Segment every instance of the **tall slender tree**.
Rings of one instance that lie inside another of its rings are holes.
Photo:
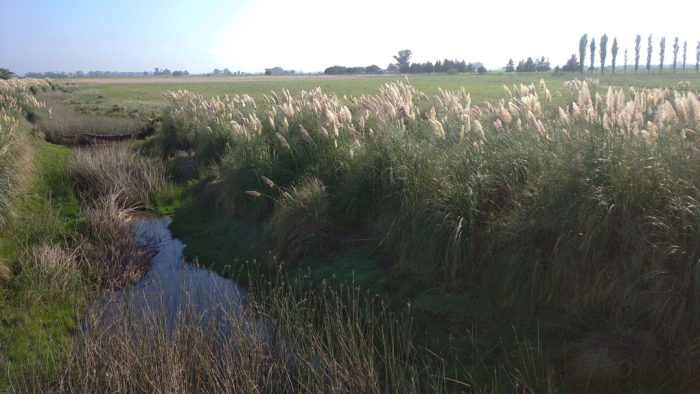
[[[618,45],[617,40],[615,37],[613,43],[611,50],[612,60],[611,58],[612,69],[612,73],[615,74],[616,60],[619,48]]]
[[[607,34],[605,34],[601,37],[600,42],[600,49],[599,47],[600,52],[601,74],[604,74],[606,57],[607,57],[607,47],[608,39]]]
[[[698,41],[698,43],[696,55],[696,63],[695,70],[696,68],[696,73],[698,73],[700,68],[700,41]]]
[[[626,74],[627,65],[628,59],[628,50],[626,47],[624,55],[624,74]]]
[[[683,60],[683,72],[685,75],[686,69],[687,51],[687,41],[684,41],[684,45]]]
[[[641,46],[641,35],[637,35],[635,41],[635,74],[637,74],[639,65]]]
[[[581,60],[580,66],[581,70],[582,75],[584,71],[584,64],[588,42],[588,38],[586,33],[581,38],[579,44],[579,57]]]
[[[647,67],[648,74],[650,74],[652,57],[653,51],[652,35],[650,34],[648,41],[648,47],[647,60],[646,69]]]
[[[660,43],[660,53],[659,51],[660,58],[660,66],[659,64],[660,69],[660,73],[661,75],[663,71],[665,52],[665,46],[666,44],[665,37],[662,37]]]
[[[677,59],[679,48],[679,42],[678,37],[675,37],[675,40],[673,48],[673,71],[674,75],[676,73]]]
[[[595,48],[596,50],[595,38],[592,38],[590,46],[590,63],[591,61],[590,69],[591,73],[592,73],[594,69],[595,57]]]

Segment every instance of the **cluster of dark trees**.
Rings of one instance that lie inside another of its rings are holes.
[[[473,73],[477,72],[482,73],[486,72],[486,70],[482,63],[466,63],[463,59],[462,61],[445,59],[443,61],[437,60],[434,64],[429,61],[425,63],[412,63],[409,65],[400,67],[399,70],[403,73],[417,74],[420,73]]]
[[[463,60],[461,61],[445,59],[442,61],[438,60],[433,64],[432,62],[420,63],[411,63],[412,52],[409,50],[403,50],[393,57],[398,62],[395,64],[390,64],[387,70],[397,70],[403,73],[409,73],[413,74],[424,73],[471,73],[478,72],[481,74],[486,73],[486,68],[480,63],[467,63]]]
[[[240,71],[232,72],[227,68],[222,69],[224,70],[216,69],[214,69],[212,74],[208,74],[211,75],[222,75],[226,76],[239,75],[246,74]]]
[[[543,56],[542,58],[535,60],[530,57],[526,60],[520,60],[517,66],[511,58],[505,68],[505,72],[531,73],[529,72],[548,72],[552,70],[550,64],[549,59],[547,59]]]
[[[186,70],[183,71],[177,70],[171,72],[168,68],[161,70],[159,68],[155,68],[153,73],[152,74],[152,75],[159,76],[168,76],[172,75],[173,76],[190,75],[188,71]],[[139,75],[147,76],[150,74],[147,72],[143,72],[143,73]]]
[[[280,67],[272,67],[274,68],[269,68],[265,69],[265,75],[294,75],[297,73],[296,70],[286,70]]]
[[[382,70],[378,65],[373,65],[366,67],[348,67],[336,65],[325,69],[323,73],[332,75],[345,74],[352,74],[393,73],[397,72],[410,74],[429,73],[473,73],[477,72],[481,74],[488,72],[482,63],[466,63],[463,59],[462,61],[446,59],[433,63],[429,61],[425,63],[411,63],[412,52],[409,50],[403,50],[393,57],[397,63],[390,63],[386,70]]]
[[[334,75],[347,74],[365,74],[383,73],[380,67],[376,65],[373,65],[365,67],[348,67],[336,65],[335,66],[329,67],[324,70],[324,74]]]
[[[4,80],[8,80],[13,78],[15,77],[15,73],[6,68],[0,68],[0,79]]]

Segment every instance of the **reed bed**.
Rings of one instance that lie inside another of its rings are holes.
[[[608,335],[609,362],[632,366],[622,380],[650,378],[693,386],[697,377],[693,371],[700,365],[698,312],[700,307],[697,279],[700,229],[699,188],[700,101],[696,91],[668,89],[599,90],[598,80],[568,81],[560,93],[569,103],[559,109],[551,105],[552,94],[543,80],[538,84],[513,86],[499,102],[476,105],[466,90],[442,91],[431,99],[403,81],[383,86],[377,96],[344,97],[323,93],[320,88],[293,97],[286,91],[264,95],[265,103],[257,103],[247,95],[207,99],[185,91],[166,93],[161,147],[164,156],[175,150],[190,151],[199,162],[217,162],[222,204],[229,214],[253,216],[261,219],[278,218],[286,208],[286,191],[315,179],[326,188],[324,223],[338,230],[368,225],[375,232],[375,244],[389,255],[394,270],[417,277],[430,278],[436,286],[455,290],[474,281],[485,286],[494,301],[522,319],[532,319],[551,309],[578,316],[592,333],[635,332],[654,341],[631,341]],[[561,376],[603,373],[584,362],[588,353],[562,346]],[[309,199],[307,212],[314,212],[321,200]],[[278,245],[294,241],[275,238]],[[267,178],[279,187],[268,187]],[[618,347],[620,341],[633,344]]]

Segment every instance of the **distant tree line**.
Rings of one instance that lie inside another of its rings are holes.
[[[336,65],[335,66],[329,67],[324,70],[324,74],[332,75],[351,74],[370,74],[381,73],[382,71],[380,67],[376,65],[373,65],[365,67],[348,67]]]
[[[272,67],[274,68],[269,68],[265,69],[265,75],[293,75],[297,74],[297,70],[286,70],[280,67]]]
[[[177,70],[172,72],[166,68],[162,70],[155,68],[153,72],[144,71],[142,72],[128,72],[106,71],[98,71],[100,70],[85,72],[81,71],[69,72],[28,72],[23,75],[26,78],[72,78],[95,77],[133,77],[138,76],[161,75],[167,76],[172,75],[172,76],[189,75],[189,71],[185,70],[181,71]]]
[[[534,72],[548,72],[552,70],[550,65],[550,61],[543,56],[541,59],[534,60],[530,57],[526,60],[520,60],[517,67],[511,58],[505,68],[505,72],[529,73]]]
[[[438,60],[434,63],[429,61],[424,63],[411,63],[412,52],[409,50],[403,50],[393,57],[397,63],[391,63],[387,66],[386,70],[382,70],[379,66],[375,65],[364,67],[348,67],[336,65],[325,69],[324,73],[329,75],[352,74],[396,73],[397,72],[408,74],[435,73],[473,73],[477,72],[482,74],[488,72],[482,63],[466,63],[463,59],[462,61],[446,59],[442,60]]]

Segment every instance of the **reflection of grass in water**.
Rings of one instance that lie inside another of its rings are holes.
[[[191,298],[182,302],[172,327],[164,316],[165,311],[157,308],[143,315],[126,304],[121,315],[108,317],[110,329],[94,329],[79,334],[71,361],[72,366],[65,377],[67,385],[78,391],[110,391],[119,388],[127,392],[150,392],[161,390],[172,392],[390,392],[453,392],[455,388],[467,389],[464,384],[451,382],[444,378],[440,359],[425,355],[413,346],[409,321],[384,310],[380,301],[364,300],[365,295],[356,289],[354,284],[338,286],[339,292],[325,286],[319,292],[309,287],[309,281],[300,275],[293,278],[280,276],[271,287],[258,282],[251,288],[268,290],[248,295],[245,306],[238,311],[224,310],[214,315],[207,315],[203,325],[201,313]],[[103,310],[88,310],[86,318],[96,328]],[[235,303],[236,300],[225,299],[221,304]],[[222,292],[223,297],[234,297],[231,293]]]

